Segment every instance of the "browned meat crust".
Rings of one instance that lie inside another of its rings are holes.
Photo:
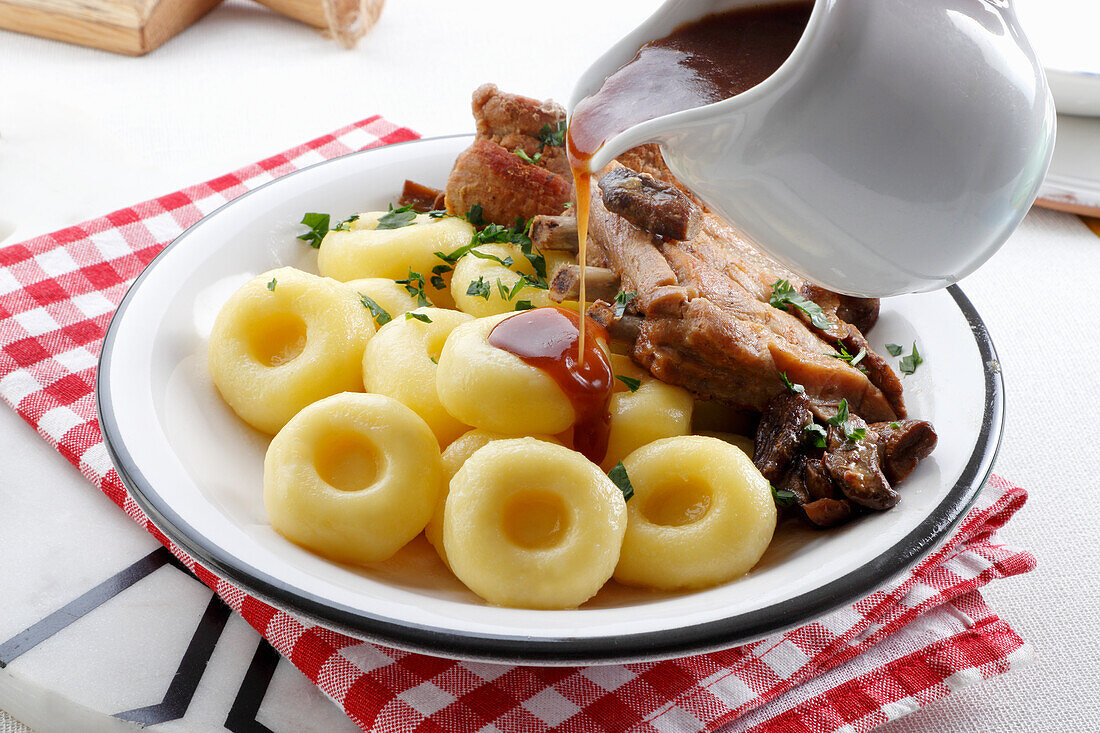
[[[753,461],[764,477],[774,484],[779,484],[805,440],[806,427],[813,421],[808,399],[804,393],[783,393],[772,399],[762,417],[756,433]],[[804,486],[800,483],[797,489],[791,488],[797,494],[801,493],[800,500],[803,504],[810,499],[807,491],[800,491]]]
[[[411,206],[413,210],[422,213],[443,209],[445,195],[443,191],[406,179],[398,206]]]
[[[919,462],[931,454],[938,442],[938,437],[930,423],[918,420],[902,420],[888,423],[881,423],[870,426],[869,434],[873,433],[881,453],[884,474],[891,483],[895,484],[903,480],[915,469]]]
[[[697,197],[672,174],[664,160],[658,144],[650,143],[633,148],[618,156],[617,161],[621,164],[635,171],[646,173],[663,182],[677,187],[697,205],[702,209],[706,210],[705,204]]]
[[[546,145],[540,137],[545,128],[556,129],[557,125],[566,119],[565,109],[551,100],[542,101],[519,95],[502,92],[493,84],[484,84],[475,91],[472,98],[472,107],[478,136],[498,144],[511,153],[520,148],[531,158],[540,155],[538,165],[566,178],[572,178],[564,146]]]
[[[476,204],[481,204],[484,220],[510,226],[518,217],[526,220],[540,214],[559,214],[572,196],[572,186],[562,177],[545,169],[527,162],[495,143],[479,138],[457,158],[446,186],[446,205],[449,213],[463,214]]]
[[[621,216],[634,225],[650,233],[664,238],[678,240],[690,239],[697,234],[701,225],[701,210],[675,186],[659,181],[649,174],[632,171],[623,165],[610,171],[599,180],[603,203],[607,209]]]

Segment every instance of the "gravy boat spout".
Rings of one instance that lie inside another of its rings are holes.
[[[840,293],[876,297],[932,290],[950,285],[978,268],[1008,239],[1033,203],[1052,156],[1055,128],[1054,107],[1043,72],[1010,7],[1000,0],[815,0],[806,29],[788,59],[765,81],[729,99],[641,122],[610,138],[593,156],[590,169],[596,171],[633,146],[656,141],[671,171],[715,212],[736,226],[756,246],[804,277]],[[649,19],[609,50],[579,79],[570,108],[599,89],[605,78],[632,60],[640,46],[711,14],[761,5],[760,0],[669,0]]]

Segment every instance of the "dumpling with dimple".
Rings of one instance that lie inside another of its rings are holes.
[[[221,309],[212,328],[208,350],[208,367],[215,385],[229,406],[244,420],[262,432],[274,434],[302,408],[329,395],[346,391],[363,391],[361,363],[364,346],[374,332],[374,323],[353,290],[331,279],[286,267],[257,276],[235,292]]]
[[[556,609],[576,607],[594,595],[610,577],[617,561],[626,523],[623,493],[597,466],[569,448],[530,438],[491,441],[468,458],[451,481],[445,507],[443,540],[453,573],[478,595],[494,604],[527,608]]]
[[[272,440],[264,460],[263,501],[272,526],[286,538],[332,560],[354,563],[368,563],[387,559],[419,533],[430,518],[442,489],[443,471],[439,448],[428,425],[410,409],[390,397],[374,394],[342,393],[316,402],[298,413]]]

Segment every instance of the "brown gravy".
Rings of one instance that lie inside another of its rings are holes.
[[[814,2],[801,1],[716,13],[680,27],[667,36],[642,45],[634,59],[609,76],[597,92],[581,101],[573,112],[567,131],[567,150],[575,184],[581,274],[580,309],[585,307],[584,271],[591,186],[591,158],[611,137],[634,125],[664,115],[713,103],[748,90],[770,76],[790,55],[806,27]],[[585,345],[582,332],[580,346]]]
[[[580,315],[572,310],[555,307],[544,307],[518,313],[502,320],[491,331],[487,340],[491,345],[514,354],[525,362],[542,370],[555,380],[572,404],[576,417],[573,436],[574,448],[598,465],[606,454],[610,427],[609,405],[613,389],[613,373],[608,357],[595,338],[588,339],[585,347],[581,346]],[[585,316],[585,331],[593,331],[592,335],[606,339],[607,335],[599,324]]]

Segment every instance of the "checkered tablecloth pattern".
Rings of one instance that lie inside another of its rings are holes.
[[[1004,672],[1030,660],[1030,647],[984,603],[978,589],[992,580],[1030,571],[1035,565],[1030,553],[999,543],[995,533],[1027,499],[1024,491],[994,476],[954,536],[913,569],[861,601],[792,631],[734,649],[667,661],[591,667],[524,667],[462,662],[399,651],[365,643],[296,618],[257,599],[198,564],[177,548],[150,522],[126,492],[110,462],[96,419],[93,389],[98,352],[112,312],[135,277],[162,248],[186,228],[237,195],[288,172],[350,151],[418,138],[415,132],[373,117],[220,178],[0,250],[0,395],[52,445],[133,519],[149,531],[367,731],[684,731],[705,730],[802,731],[867,730],[937,699],[966,684]]]

